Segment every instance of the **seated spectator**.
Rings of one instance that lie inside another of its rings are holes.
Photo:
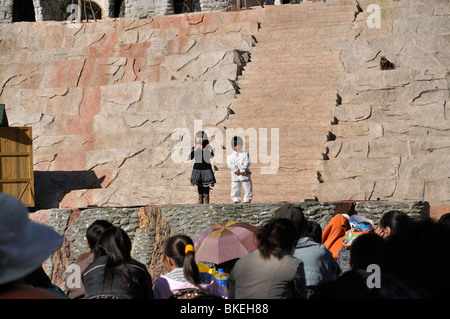
[[[236,263],[228,279],[229,287],[229,298],[244,299],[281,299],[302,298],[306,298],[306,284],[304,267],[302,261],[292,256],[294,252],[297,235],[296,227],[292,221],[284,218],[274,218],[265,222],[259,229],[257,234],[258,248],[251,253],[240,258]]]
[[[166,299],[173,298],[174,294],[188,289],[204,291],[211,295],[219,296],[225,298],[227,297],[227,293],[212,274],[204,272],[200,272],[195,261],[195,257],[194,244],[191,238],[181,234],[170,237],[165,246],[164,253],[164,259],[165,265],[169,272],[157,278],[154,285],[154,289],[155,299]]]
[[[98,299],[102,298],[121,299],[148,299],[153,298],[152,283],[151,277],[145,265],[135,260],[131,256],[131,240],[124,230],[118,227],[113,226],[105,230],[99,238],[94,250],[94,260],[85,270],[82,274],[82,279],[85,289],[85,297]]]
[[[338,252],[340,251],[343,245],[342,241],[347,231],[351,228],[348,220],[349,216],[345,214],[337,214],[331,218],[328,224],[324,230],[322,236],[322,242],[325,246],[331,252],[334,259],[337,259]]]
[[[350,262],[352,269],[336,279],[335,281],[327,283],[320,287],[312,299],[422,299],[431,297],[424,289],[414,283],[405,280],[400,276],[395,275],[395,272],[386,271],[390,268],[384,263],[387,259],[390,264],[392,261],[392,256],[390,252],[387,256],[388,247],[391,243],[390,240],[386,242],[383,238],[372,232],[357,237],[351,247]],[[403,250],[403,246],[396,246],[392,251],[392,255],[396,255],[399,251]],[[417,273],[420,273],[416,267],[412,266]],[[415,263],[411,259],[405,262]],[[394,264],[397,264],[397,258],[395,258]],[[400,265],[406,267],[406,263]],[[399,273],[403,270],[398,269]],[[414,249],[415,245],[410,247]]]
[[[354,239],[350,249],[350,262],[351,270],[346,272],[335,280],[327,283],[318,288],[312,299],[368,299],[372,298],[371,293],[371,289],[377,288],[369,288],[366,282],[368,275],[372,274],[367,272],[367,267],[372,264],[380,265],[381,257],[386,242],[380,237],[373,233],[363,234]]]
[[[363,234],[357,237],[352,244],[350,250],[350,263],[352,270],[358,269],[366,271],[369,265],[373,264],[380,265],[382,256],[384,252],[385,246],[385,242],[381,240],[374,232],[368,232],[370,233]]]
[[[352,269],[350,262],[350,251],[353,241],[361,235],[373,232],[373,221],[363,216],[353,215],[349,217],[350,230],[346,232],[346,234],[342,240],[342,247],[338,254],[337,261],[342,274],[349,271]]]
[[[429,220],[425,221],[413,221],[404,229],[396,234],[392,235],[387,242],[386,250],[381,263],[381,268],[383,272],[387,272],[411,286],[417,291],[423,289],[431,298],[440,299],[450,299],[450,271],[450,233],[444,225]]]
[[[37,287],[33,287],[26,283],[26,277],[41,267],[44,261],[62,245],[63,237],[49,227],[31,221],[28,216],[28,209],[23,205],[21,201],[7,194],[0,193],[0,299],[62,299],[63,297],[59,294],[46,288]]]
[[[309,294],[313,293],[316,288],[326,282],[333,280],[339,275],[340,271],[338,264],[334,259],[330,251],[322,244],[315,242],[312,238],[307,235],[307,225],[309,224],[300,207],[287,204],[279,208],[275,213],[275,218],[285,218],[293,221],[296,227],[299,238],[297,242],[293,256],[303,261],[306,280],[306,284]]]
[[[311,220],[308,220],[307,229],[307,233],[310,238],[316,242],[320,244],[322,243],[322,229],[319,223],[316,222]]]
[[[376,230],[376,234],[377,234],[386,240],[391,235],[396,233],[407,226],[411,221],[410,217],[406,214],[402,212],[398,211],[389,211],[383,215],[379,222],[379,226]]]
[[[438,221],[438,222],[436,223],[441,224],[447,227],[450,227],[450,213],[448,213],[441,215],[441,216]]]
[[[30,274],[25,277],[24,282],[29,285],[33,287],[39,287],[50,290],[51,291],[57,292],[59,294],[66,300],[67,296],[62,289],[57,286],[51,282],[50,278],[48,276],[45,272],[42,266],[40,266],[40,267]]]
[[[77,258],[75,262],[80,268],[80,272],[82,272],[86,269],[89,264],[93,262],[94,258],[94,249],[97,242],[102,233],[107,229],[114,226],[111,223],[105,220],[96,220],[88,227],[86,232],[87,246],[90,250],[89,252],[80,254]],[[65,290],[68,298],[71,299],[84,298],[84,287],[82,283],[80,287],[68,288],[66,281],[65,283]]]

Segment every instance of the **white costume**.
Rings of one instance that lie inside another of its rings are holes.
[[[235,151],[227,157],[227,165],[231,170],[231,198],[233,202],[241,202],[241,186],[244,191],[244,197],[243,202],[250,202],[253,196],[252,189],[252,184],[249,167],[251,163],[249,153],[241,150],[237,152]],[[239,171],[246,174],[244,175],[236,175],[235,172]]]

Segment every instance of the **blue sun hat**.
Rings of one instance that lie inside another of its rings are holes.
[[[56,232],[50,227],[37,223],[31,221],[28,216],[28,210],[21,201],[7,194],[0,193],[0,285],[14,281],[24,277],[34,271],[54,252],[62,245],[63,237]]]

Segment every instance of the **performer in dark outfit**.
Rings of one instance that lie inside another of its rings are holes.
[[[208,137],[204,131],[198,131],[195,136],[195,141],[196,145],[192,147],[190,155],[190,160],[195,159],[190,181],[192,185],[197,185],[199,198],[198,203],[201,204],[205,203],[209,205],[210,197],[210,187],[213,187],[216,182],[215,178],[210,161],[214,154],[213,150],[209,143]]]

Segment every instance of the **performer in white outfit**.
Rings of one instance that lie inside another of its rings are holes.
[[[249,153],[242,150],[243,141],[240,137],[234,136],[231,143],[234,150],[234,152],[227,157],[227,165],[231,170],[231,198],[234,203],[239,203],[241,200],[241,186],[244,191],[243,203],[250,203],[252,199],[253,195],[252,190],[252,182],[249,167],[251,163]]]

